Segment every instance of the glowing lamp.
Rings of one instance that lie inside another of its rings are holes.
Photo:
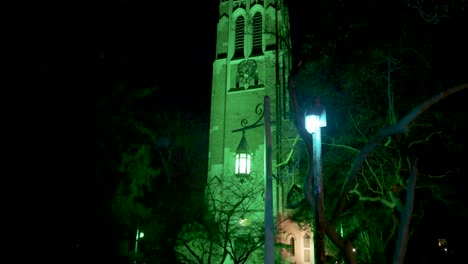
[[[312,134],[318,132],[318,130],[322,127],[326,127],[326,112],[324,107],[320,106],[316,106],[306,111],[305,116],[305,127],[308,133]]]
[[[248,145],[245,137],[245,133],[243,130],[241,141],[236,151],[235,162],[235,174],[240,180],[242,183],[246,178],[250,177],[251,161],[251,155],[248,150]]]

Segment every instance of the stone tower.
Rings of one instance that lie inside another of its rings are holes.
[[[263,125],[263,98],[268,95],[271,99],[271,127],[273,170],[273,203],[277,242],[281,242],[292,246],[292,250],[283,251],[283,258],[293,263],[310,263],[313,258],[312,239],[309,229],[300,229],[296,224],[284,219],[288,211],[285,207],[285,196],[291,184],[291,175],[285,175],[286,168],[280,164],[286,161],[291,149],[292,142],[297,134],[289,117],[289,99],[286,86],[291,67],[291,60],[288,11],[282,0],[220,0],[217,31],[216,58],[213,64],[213,77],[212,84],[208,168],[208,186],[214,182],[225,184],[225,189],[234,181],[246,183],[257,180],[263,183],[265,176],[265,129]],[[242,214],[241,223],[246,223],[251,217],[263,220],[264,204],[264,190],[258,192],[254,209]],[[240,168],[236,162],[236,152],[240,149],[249,149],[249,168]],[[220,195],[227,192],[219,191]]]

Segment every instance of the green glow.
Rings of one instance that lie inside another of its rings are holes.
[[[220,17],[218,22],[216,59],[213,65],[213,74],[210,125],[208,177],[219,179],[211,182],[208,187],[213,188],[215,183],[223,182],[216,194],[220,196],[216,199],[225,199],[230,203],[235,203],[237,193],[249,189],[254,182],[259,184],[250,203],[242,202],[240,214],[230,217],[228,234],[233,237],[261,233],[257,239],[260,243],[266,239],[260,230],[263,230],[265,205],[264,198],[265,188],[265,128],[261,125],[251,127],[260,117],[255,106],[261,103],[261,98],[267,96],[278,98],[272,106],[274,119],[289,111],[285,82],[291,67],[291,55],[288,51],[289,31],[287,9],[283,7],[283,1],[278,1],[278,6],[272,6],[262,1],[242,1],[221,1],[220,8]],[[226,262],[233,263],[243,263],[242,258],[248,263],[264,263],[264,247],[253,247],[255,252],[241,252],[231,246],[225,250],[232,251]],[[273,140],[271,148],[274,149],[272,154],[275,158],[280,144]],[[215,257],[215,254],[208,254],[201,252],[199,256]],[[243,216],[246,207],[250,208],[249,216]],[[273,189],[273,198],[279,197],[281,192],[276,193]],[[193,258],[196,263],[209,263],[207,260],[200,261]],[[296,245],[296,249],[302,251],[302,243]],[[278,128],[276,124],[271,127],[273,133]],[[249,149],[246,137],[251,145]],[[220,256],[225,248],[221,248]]]
[[[144,237],[144,233],[142,232],[139,233],[139,238],[143,238]]]
[[[248,219],[244,218],[242,218],[239,220],[239,224],[242,226],[244,226],[248,225]]]

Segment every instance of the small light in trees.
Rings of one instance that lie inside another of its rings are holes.
[[[144,237],[144,233],[142,232],[139,233],[139,238],[143,238]]]
[[[356,252],[356,248],[353,248],[352,251],[355,252]]]
[[[443,248],[444,251],[447,252],[447,248],[448,248],[447,244],[447,240],[445,239],[438,239],[438,246]]]
[[[242,218],[239,220],[239,224],[242,226],[246,226],[248,223],[248,219],[244,218]]]

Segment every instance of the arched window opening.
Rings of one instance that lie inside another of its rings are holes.
[[[253,45],[252,54],[254,55],[258,55],[263,53],[262,50],[262,15],[260,12],[256,12],[253,17]]]
[[[244,38],[245,18],[242,16],[238,16],[240,17],[237,17],[235,25],[236,25],[235,32],[235,50],[234,57],[243,57],[244,55]]]
[[[291,245],[290,252],[293,257],[295,254],[295,241],[293,237],[291,237],[290,240],[290,247]]]

